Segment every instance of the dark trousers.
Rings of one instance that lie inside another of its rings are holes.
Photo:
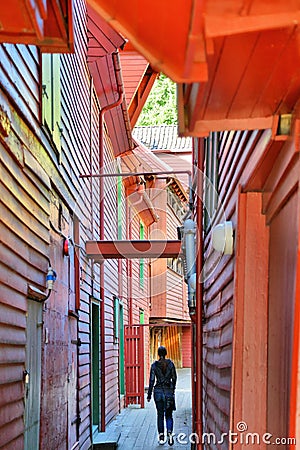
[[[160,435],[164,434],[164,419],[166,419],[166,426],[168,434],[173,432],[173,416],[172,418],[173,409],[171,408],[166,409],[166,397],[165,393],[159,390],[158,390],[154,392],[154,400],[156,405],[157,413],[157,422],[158,434]]]

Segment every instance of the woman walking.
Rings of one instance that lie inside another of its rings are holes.
[[[154,399],[157,411],[157,424],[159,439],[159,444],[165,444],[164,423],[164,417],[166,420],[166,427],[169,446],[174,444],[173,431],[173,410],[175,410],[175,393],[177,377],[175,366],[173,362],[169,359],[166,359],[167,351],[165,347],[161,346],[158,349],[158,361],[155,361],[151,366],[149,382],[149,388],[147,398],[148,402],[150,401],[153,389],[154,387]]]

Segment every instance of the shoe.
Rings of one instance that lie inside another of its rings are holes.
[[[159,442],[158,440],[159,444],[160,445],[164,445],[165,443],[165,438],[163,434],[159,434]]]
[[[168,433],[168,443],[170,446],[174,445],[174,438],[172,433]]]

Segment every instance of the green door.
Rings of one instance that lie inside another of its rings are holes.
[[[39,450],[40,411],[41,387],[41,358],[42,336],[42,304],[36,301],[28,300],[26,335],[26,355],[25,380],[25,414],[24,419],[25,423],[24,442],[24,450]]]
[[[100,324],[100,304],[97,302],[92,302],[92,347],[91,351],[92,355],[92,406],[92,419],[93,431],[99,430],[101,405],[100,386],[101,379],[100,368]]]
[[[120,302],[119,305],[119,376],[120,390],[120,394],[123,395],[125,394],[125,376],[124,369],[125,365],[124,356],[124,323],[123,310],[123,306]]]

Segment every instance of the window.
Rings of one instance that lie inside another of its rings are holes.
[[[168,204],[172,209],[174,213],[180,221],[185,214],[187,209],[187,205],[180,200],[180,199],[171,188],[167,188],[167,200]]]
[[[145,322],[145,314],[144,309],[140,308],[139,311],[139,322],[140,324],[144,324]]]
[[[139,280],[140,288],[143,289],[144,289],[144,266],[145,262],[144,259],[140,259],[139,274]],[[140,223],[140,237],[139,235],[140,240],[143,240],[144,238],[144,225],[141,221]]]
[[[179,258],[167,258],[167,267],[171,269],[177,273],[177,274],[182,275],[183,275],[183,269],[182,260]]]
[[[61,129],[60,125],[61,113],[60,84],[60,54],[43,54],[42,57],[42,120],[43,124],[47,129],[51,136],[57,150],[60,155],[61,143]]]
[[[213,217],[217,208],[218,200],[218,174],[219,160],[218,162],[219,154],[219,132],[212,132],[205,142],[205,168],[204,191],[204,227],[206,231],[210,228]]]
[[[125,362],[124,350],[125,352],[124,345],[124,314],[123,305],[119,298],[115,297],[114,298],[114,343],[118,345],[119,355],[119,384],[120,394],[123,395],[125,394]]]

